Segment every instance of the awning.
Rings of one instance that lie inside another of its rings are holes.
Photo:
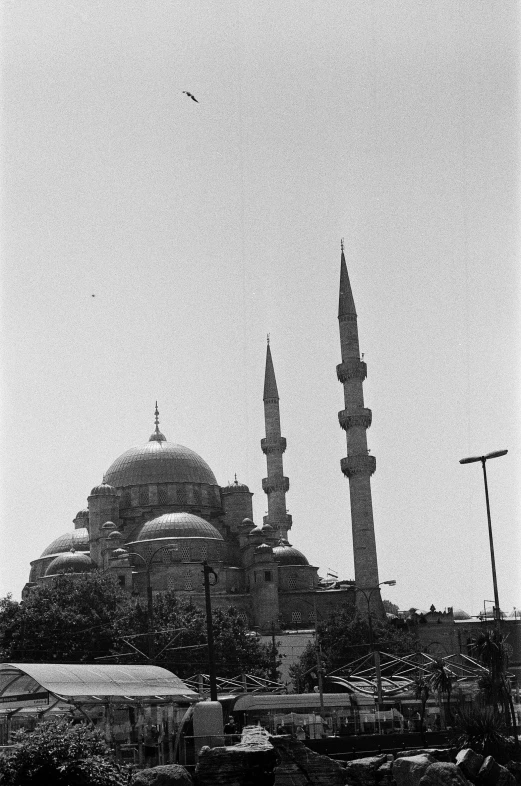
[[[2,663],[0,667],[0,711],[11,707],[32,706],[45,703],[45,695],[67,702],[81,701],[91,703],[105,703],[111,699],[132,703],[147,698],[151,701],[174,701],[180,703],[191,703],[199,699],[198,694],[186,686],[176,675],[161,667],[137,665],[115,665]]]

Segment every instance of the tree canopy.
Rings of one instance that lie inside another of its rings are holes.
[[[318,624],[317,629],[320,653],[319,658],[321,666],[326,674],[342,667],[371,652],[371,631],[367,617],[363,616],[356,610],[347,605],[334,611],[324,620]],[[417,642],[405,624],[372,618],[372,636],[374,645],[382,651],[399,655],[409,654],[417,650]],[[316,642],[310,642],[296,665],[289,669],[298,691],[312,690],[318,683]],[[334,691],[338,688],[326,679],[324,685],[324,691]]]
[[[50,582],[34,587],[23,602],[18,603],[9,596],[0,600],[0,657],[5,661],[104,663],[149,663],[147,602],[133,599],[119,585],[114,577],[99,572],[78,577],[64,574]],[[183,678],[208,670],[207,632],[205,611],[188,600],[178,598],[172,591],[153,595],[153,637],[154,661]],[[273,655],[271,648],[260,644],[258,637],[248,631],[234,607],[214,608],[212,614],[217,676],[233,676],[245,672],[268,678],[273,674]]]

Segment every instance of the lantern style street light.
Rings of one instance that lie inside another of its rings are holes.
[[[497,582],[493,540],[489,499],[486,466],[486,461],[490,459],[500,457],[507,454],[509,450],[500,450],[482,456],[465,458],[460,460],[459,464],[465,464],[481,462],[483,471],[486,504],[490,550],[492,571],[494,594],[494,619],[496,628],[499,632],[500,626],[500,611]]]

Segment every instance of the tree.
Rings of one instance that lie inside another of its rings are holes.
[[[119,585],[115,577],[96,572],[80,576],[60,575],[51,582],[40,584],[33,588],[24,601],[18,604],[9,597],[0,600],[0,654],[4,660],[23,660],[37,662],[53,660],[60,662],[91,662],[97,657],[110,654],[114,643],[114,621],[131,613],[132,607],[129,597]]]
[[[9,596],[0,600],[0,654],[3,660],[12,661],[91,663],[95,662],[148,663],[147,639],[149,622],[146,604],[131,598],[111,575],[96,572],[79,577],[66,574],[34,588],[23,603],[14,602]],[[155,594],[153,601],[153,625],[155,662],[182,677],[208,671],[206,618],[204,610],[189,601],[177,598],[173,592]],[[273,672],[273,648],[259,644],[258,637],[247,630],[236,609],[215,609],[212,616],[217,674],[224,677],[246,672],[269,678]]]
[[[111,752],[102,738],[100,731],[81,723],[72,726],[67,720],[52,719],[39,723],[33,732],[22,730],[15,733],[14,739],[15,745],[0,757],[0,781],[5,786],[40,786],[40,784],[51,784],[58,786],[125,786],[129,781],[129,769],[114,762]]]
[[[153,604],[154,641],[156,656],[154,662],[172,671],[182,678],[208,671],[207,635],[205,611],[191,602],[180,599],[172,591],[154,595]],[[268,679],[273,672],[273,655],[271,647],[260,644],[257,636],[249,632],[233,606],[225,609],[215,608],[212,613],[214,644],[217,674],[221,677],[229,677],[248,672]],[[127,616],[116,625],[118,637],[115,652],[127,653],[133,649],[129,644],[145,651],[141,655],[137,652],[127,657],[125,662],[146,662],[146,643],[148,628],[148,618],[146,610],[141,604],[137,604],[132,615]]]
[[[347,604],[343,607],[334,611],[323,621],[319,623],[317,631],[320,644],[323,666],[326,673],[333,671],[371,652],[371,634],[367,618]],[[372,618],[373,645],[386,653],[405,655],[417,650],[416,640],[405,625]],[[312,689],[318,682],[315,642],[310,642],[296,665],[290,668],[290,673],[295,684],[306,690]],[[334,683],[325,680],[325,691],[336,691]]]
[[[426,706],[430,693],[430,689],[428,681],[422,673],[418,673],[413,682],[415,699],[420,700],[421,702],[421,710],[420,731],[423,745],[426,745],[425,736],[425,731],[424,722]]]
[[[506,675],[508,659],[504,639],[501,631],[486,629],[477,638],[474,644],[474,652],[477,658],[487,670],[486,674],[482,675],[478,681],[479,691],[479,698],[483,704],[502,708],[505,716],[513,732],[516,745],[518,745],[516,716],[511,693],[511,687]]]
[[[428,667],[429,676],[428,677],[429,686],[438,694],[438,700],[440,708],[440,718],[442,726],[446,726],[446,722],[445,717],[443,701],[443,695],[447,694],[447,707],[450,720],[451,718],[451,698],[453,677],[452,673],[442,659],[435,659]]]

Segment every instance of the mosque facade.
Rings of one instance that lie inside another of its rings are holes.
[[[341,460],[341,470],[349,480],[355,571],[355,580],[340,581],[320,578],[316,567],[288,540],[293,521],[285,505],[290,480],[284,475],[283,463],[286,441],[281,432],[280,404],[270,344],[267,348],[263,397],[266,432],[260,446],[266,457],[267,475],[262,481],[268,509],[261,526],[253,523],[252,494],[247,486],[237,480],[221,487],[209,465],[191,449],[168,441],[160,430],[157,402],[154,431],[147,442],[126,451],[107,468],[102,483],[91,490],[86,507],[74,517],[74,530],[55,539],[32,564],[25,595],[38,583],[49,582],[62,573],[79,575],[97,570],[113,572],[123,588],[140,596],[169,591],[203,605],[202,562],[208,562],[218,578],[212,589],[213,606],[235,606],[247,626],[265,634],[314,626],[314,621],[340,605],[355,603],[357,587],[379,600],[377,559],[371,498],[370,479],[376,465],[367,448],[366,430],[371,425],[371,411],[364,407],[362,384],[368,370],[359,353],[357,319],[342,246],[339,307],[341,361],[336,373],[344,389],[344,408],[339,414],[340,426],[346,431],[347,457]]]

